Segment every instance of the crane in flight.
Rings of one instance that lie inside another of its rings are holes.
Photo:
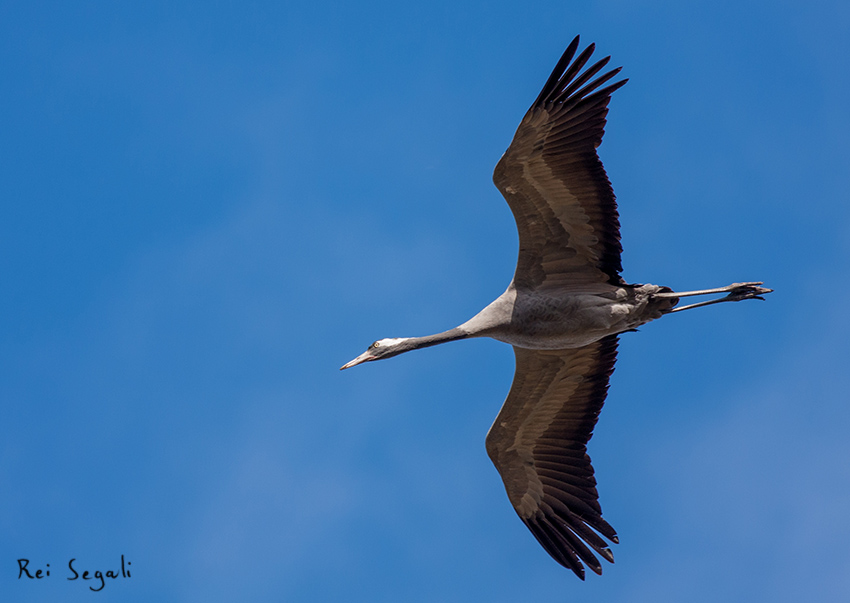
[[[594,552],[612,563],[614,558],[606,540],[618,543],[616,531],[603,519],[587,445],[604,402],[617,354],[618,336],[666,314],[716,303],[757,299],[772,291],[758,282],[735,283],[726,287],[684,292],[650,284],[627,284],[621,277],[620,224],[613,190],[596,150],[602,140],[611,94],[626,83],[625,79],[609,84],[621,67],[596,76],[608,64],[609,56],[585,68],[594,50],[593,43],[576,56],[580,41],[578,36],[569,45],[520,124],[512,142],[494,170],[494,182],[509,204],[519,230],[519,255],[514,277],[504,293],[467,322],[444,332],[428,336],[380,339],[341,369],[441,343],[475,337],[488,337],[513,345],[517,364],[512,387],[486,438],[486,451],[502,477],[511,505],[544,549],[558,562],[584,580],[584,565],[601,575],[602,567]],[[677,308],[681,297],[723,293],[727,295]]]

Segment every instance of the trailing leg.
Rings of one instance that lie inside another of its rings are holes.
[[[728,293],[724,297],[674,308],[668,311],[669,313],[725,302],[741,301],[747,299],[764,299],[762,296],[773,291],[772,289],[761,287],[762,282],[748,282],[746,283],[734,283],[728,286],[719,288],[684,292],[663,292],[654,294],[654,297],[667,298],[677,298],[707,294],[724,293]]]

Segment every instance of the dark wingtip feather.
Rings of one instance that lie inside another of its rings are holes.
[[[612,526],[600,516],[595,517],[584,517],[583,521],[589,525],[600,534],[615,544],[620,544],[616,533]]]
[[[595,50],[595,44],[591,43],[573,62],[563,73],[559,80],[560,87],[566,87],[572,80],[584,67],[587,63]]]
[[[544,514],[540,513],[530,518],[522,518],[524,522],[536,539],[553,559],[562,566],[573,571],[580,579],[585,580],[584,567],[576,553],[569,544],[565,543],[555,527]]]
[[[538,541],[554,560],[583,579],[585,574],[584,569],[586,567],[601,576],[603,570],[602,565],[595,555],[587,548],[588,544],[607,561],[613,563],[614,559],[613,554],[607,546],[596,546],[590,542],[599,536],[589,540],[583,536],[584,530],[576,530],[576,524],[568,518],[561,517],[544,512],[538,511],[535,515],[529,518],[523,518],[524,522]]]
[[[555,97],[547,100],[554,104],[562,103],[574,93],[589,80],[606,66],[610,60],[610,56],[598,61],[584,72],[563,88],[563,90]],[[615,75],[618,70],[614,70],[604,75],[596,80],[595,85],[588,85],[575,95],[580,98],[590,90],[599,86],[598,82],[603,83]],[[569,80],[564,78],[562,83],[566,84]]]
[[[614,83],[610,85],[594,94],[606,93],[605,94],[609,95],[623,86],[629,81],[629,78],[625,78]]]
[[[580,37],[578,34],[568,46],[556,64],[540,93],[531,106],[535,106],[550,94],[555,86],[560,80],[562,75],[569,65],[572,60],[579,45]]]
[[[531,109],[543,107],[557,106],[561,110],[565,110],[590,99],[599,100],[602,96],[599,92],[590,94],[598,87],[620,73],[623,67],[618,67],[604,74],[586,86],[584,85],[608,64],[610,56],[605,57],[586,69],[585,68],[595,50],[595,44],[591,43],[576,56],[580,36],[576,36],[567,48],[550,75],[538,96],[532,104]],[[626,83],[628,78],[604,89],[605,94],[609,95]]]

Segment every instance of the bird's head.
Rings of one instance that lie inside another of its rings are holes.
[[[373,342],[364,353],[341,367],[341,370],[349,368],[365,362],[377,360],[391,357],[411,349],[407,344],[409,338],[386,338]]]

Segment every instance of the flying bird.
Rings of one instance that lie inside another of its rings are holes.
[[[602,140],[611,95],[628,80],[607,84],[621,71],[620,67],[597,76],[611,60],[608,56],[586,68],[595,47],[593,43],[576,56],[580,41],[578,36],[569,45],[521,122],[509,147],[496,166],[493,179],[513,212],[519,233],[519,253],[516,271],[506,291],[467,322],[444,332],[428,336],[380,339],[341,369],[441,343],[475,337],[488,337],[513,345],[517,364],[512,387],[486,438],[486,451],[502,477],[511,505],[544,549],[558,562],[584,580],[584,564],[599,575],[603,568],[594,553],[613,563],[613,556],[607,541],[618,543],[616,531],[603,519],[587,445],[604,402],[617,355],[618,335],[672,312],[723,302],[757,299],[772,291],[758,282],[735,283],[721,288],[682,292],[651,284],[628,284],[622,279],[620,227],[614,192],[596,150]],[[677,308],[681,297],[723,293],[727,295]]]

